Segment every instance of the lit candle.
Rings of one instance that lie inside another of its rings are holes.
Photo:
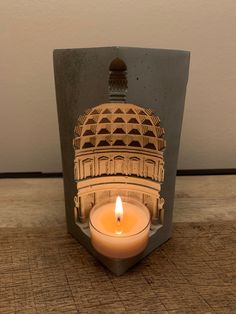
[[[150,214],[147,208],[143,204],[134,202],[135,203],[122,202],[121,198],[118,196],[115,203],[110,203],[98,206],[93,208],[90,213],[90,224],[91,240],[94,247],[98,252],[105,256],[113,258],[128,258],[137,255],[143,251],[147,244],[149,235],[150,223]]]
[[[115,216],[117,224],[115,232],[117,234],[122,234],[121,223],[121,221],[123,217],[123,206],[122,201],[120,196],[118,196],[116,200],[115,211]]]

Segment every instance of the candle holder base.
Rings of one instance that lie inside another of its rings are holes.
[[[171,235],[176,170],[186,89],[188,77],[190,55],[188,51],[119,47],[105,47],[103,48],[61,49],[54,51],[54,68],[62,157],[66,212],[68,231],[104,265],[114,273],[119,276],[160,245],[169,239]],[[103,256],[96,252],[91,244],[87,222],[90,209],[101,201],[112,197],[118,190],[131,198],[138,199],[149,209],[152,216],[152,225],[148,244],[145,250],[137,256],[123,260],[114,260]],[[118,108],[111,110],[109,101]],[[120,123],[121,127],[116,126]],[[165,140],[167,144],[165,149]]]
[[[86,228],[86,233],[83,232],[79,226],[72,231],[72,235],[97,259],[107,268],[113,273],[118,276],[122,275],[130,268],[152,252],[156,248],[165,242],[170,238],[171,234],[165,231],[161,225],[156,227],[155,233],[152,234],[152,231],[150,231],[149,241],[147,246],[143,252],[137,255],[130,258],[120,259],[116,259],[107,257],[102,255],[96,251],[92,245],[90,240],[90,236],[87,235],[91,233]]]

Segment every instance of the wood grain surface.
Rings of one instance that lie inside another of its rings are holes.
[[[236,313],[236,229],[235,190],[236,176],[178,177],[177,181],[173,231],[173,235],[170,240],[143,260],[123,276],[115,277],[98,262],[76,241],[66,231],[63,198],[62,179],[38,179],[0,180],[0,314],[20,313],[24,314],[67,313],[177,313]]]
[[[236,230],[235,222],[224,223],[175,223],[173,236],[171,240],[155,251],[123,276],[117,277],[113,275],[101,265],[62,228],[51,229],[47,228],[0,228],[0,292],[0,314],[25,313],[111,313],[235,313],[236,305],[236,256],[235,252]]]

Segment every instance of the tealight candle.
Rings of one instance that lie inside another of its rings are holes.
[[[115,203],[110,203],[98,206],[93,208],[90,213],[90,226],[91,240],[94,247],[100,254],[112,258],[123,259],[138,255],[140,253],[144,250],[147,244],[149,235],[150,225],[150,214],[147,208],[143,204],[134,202],[135,203],[122,202],[121,198],[118,196]]]

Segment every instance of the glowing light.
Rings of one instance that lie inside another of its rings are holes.
[[[117,196],[116,200],[115,211],[115,215],[117,222],[120,222],[122,220],[123,214],[123,207],[122,200],[120,196]]]

